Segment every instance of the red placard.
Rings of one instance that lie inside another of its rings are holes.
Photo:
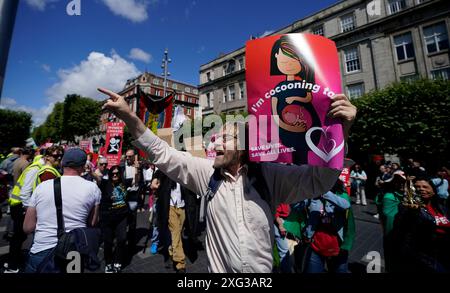
[[[124,128],[125,124],[118,122],[107,122],[106,141],[106,150],[105,155],[108,161],[108,168],[109,168],[115,165],[119,165],[122,153],[123,136]]]

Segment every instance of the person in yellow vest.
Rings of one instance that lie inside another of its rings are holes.
[[[13,235],[10,241],[8,263],[4,263],[4,273],[18,273],[21,260],[21,250],[23,242],[26,240],[26,236],[23,230],[23,225],[26,209],[35,186],[36,177],[39,171],[45,163],[43,159],[33,163],[26,168],[19,177],[11,192],[8,202],[10,206],[10,212],[13,223]]]
[[[47,180],[54,179],[61,176],[61,175],[57,169],[60,165],[64,152],[63,146],[50,146],[46,151],[46,155],[44,156],[45,164],[39,171],[37,175],[35,183],[35,187],[41,183]]]

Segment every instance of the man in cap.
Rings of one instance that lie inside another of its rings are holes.
[[[87,158],[86,153],[79,148],[73,148],[66,151],[62,159],[63,175],[61,178],[61,187],[62,209],[64,224],[66,232],[79,228],[88,226],[95,226],[98,220],[98,213],[101,196],[101,192],[95,183],[85,180],[80,176],[83,171]],[[25,271],[30,273],[37,272],[39,266],[50,253],[57,243],[57,222],[56,211],[54,196],[54,178],[39,184],[36,188],[31,197],[29,206],[27,210],[23,227],[25,233],[31,233],[35,231],[34,241],[30,250],[30,254]]]

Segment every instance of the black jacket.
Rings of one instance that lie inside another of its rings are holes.
[[[160,186],[156,193],[158,198],[157,204],[158,222],[158,226],[162,229],[168,226],[169,211],[170,205],[170,196],[172,188],[176,183],[159,170],[158,169],[155,173],[153,178],[158,178],[160,181]],[[185,227],[188,228],[189,236],[194,236],[197,231],[198,224],[199,218],[199,208],[200,202],[197,198],[197,195],[188,189],[180,185],[182,199],[185,201],[185,212],[186,214]]]

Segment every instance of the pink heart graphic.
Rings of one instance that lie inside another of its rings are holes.
[[[334,139],[328,139],[327,133],[329,128],[323,129],[320,127],[311,127],[306,133],[305,137],[307,144],[314,153],[326,162],[328,162],[341,151],[344,147],[345,142],[343,140],[339,147]],[[311,134],[315,131],[320,131],[322,136],[325,138],[325,142],[322,146],[322,149],[320,149],[313,143],[311,139]]]
[[[332,152],[336,147],[336,141],[334,139],[330,139],[324,144],[322,150],[323,148],[324,152],[328,154]],[[326,134],[325,137],[327,138]]]

